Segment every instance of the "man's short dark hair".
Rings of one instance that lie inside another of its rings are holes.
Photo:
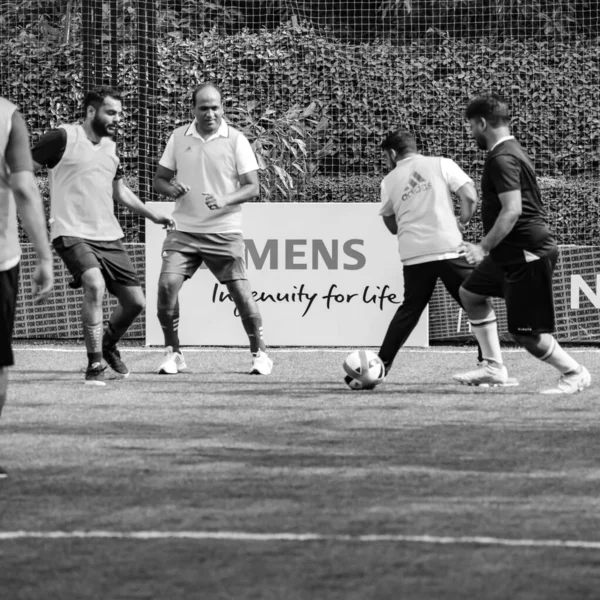
[[[192,107],[195,107],[196,103],[196,97],[199,92],[207,88],[211,88],[217,91],[217,92],[222,99],[222,93],[218,86],[211,82],[205,82],[196,86],[193,91],[191,97]]]
[[[389,133],[383,141],[380,147],[384,150],[395,150],[398,155],[402,155],[408,152],[417,152],[417,147],[415,137],[407,130],[398,129]]]
[[[478,97],[469,102],[465,112],[467,119],[480,118],[484,118],[493,127],[510,124],[510,115],[507,103],[502,97],[495,93],[489,92]]]
[[[115,100],[122,101],[121,94],[116,90],[109,87],[100,87],[92,90],[87,93],[84,98],[83,104],[84,116],[87,112],[88,106],[92,106],[97,110],[103,104],[104,100],[108,97],[114,98]]]

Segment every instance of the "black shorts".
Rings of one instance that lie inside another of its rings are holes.
[[[53,246],[65,264],[73,278],[70,287],[76,289],[82,287],[81,278],[84,272],[92,268],[99,268],[104,278],[108,290],[113,293],[112,284],[116,283],[126,286],[141,286],[141,282],[128,254],[120,240],[108,241],[97,241],[74,237],[60,236],[51,241]]]
[[[519,335],[551,333],[555,330],[555,316],[552,281],[553,274],[558,258],[558,249],[556,248],[537,260],[515,265],[499,265],[487,257],[476,268],[463,284],[463,288],[472,293],[489,297],[505,298],[509,333]]]
[[[0,368],[14,365],[14,359],[12,349],[12,338],[14,323],[17,298],[19,274],[19,263],[11,269],[4,271],[0,271]]]

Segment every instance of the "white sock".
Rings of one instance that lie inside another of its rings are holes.
[[[493,310],[490,315],[484,319],[478,320],[470,320],[473,335],[475,336],[481,348],[482,356],[483,359],[502,365],[502,357],[500,345],[500,341],[498,336],[497,319]]]
[[[551,335],[551,342],[550,347],[546,353],[539,359],[549,364],[563,374],[580,371],[580,364],[562,348],[555,339]]]

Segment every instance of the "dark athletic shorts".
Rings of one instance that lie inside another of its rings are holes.
[[[182,275],[187,279],[193,276],[197,269],[204,263],[221,284],[231,281],[247,279],[245,268],[245,246],[242,233],[205,234],[185,232],[175,230],[168,233],[162,247],[162,264],[161,273],[174,273]]]
[[[54,239],[52,243],[56,251],[62,259],[73,278],[70,287],[76,289],[82,287],[81,278],[84,272],[92,268],[99,268],[104,278],[108,291],[113,293],[112,284],[116,283],[130,287],[140,286],[141,282],[128,254],[120,240],[110,241],[97,241],[67,236],[61,236]]]
[[[521,335],[551,333],[555,330],[555,317],[552,278],[558,257],[558,249],[556,248],[537,260],[515,265],[499,265],[487,257],[475,269],[463,284],[464,289],[472,293],[487,296],[504,298],[506,303],[508,326],[509,333]]]
[[[12,349],[12,338],[14,323],[17,298],[19,274],[19,263],[15,266],[8,270],[0,272],[0,368],[14,365],[14,359]]]

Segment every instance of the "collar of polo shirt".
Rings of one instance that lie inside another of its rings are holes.
[[[195,117],[191,124],[188,128],[185,134],[187,136],[191,136],[202,140],[206,142],[219,137],[228,137],[228,126],[225,120],[223,118],[218,130],[212,135],[209,138],[205,139],[199,134],[197,130],[196,125],[197,119],[196,121]]]

